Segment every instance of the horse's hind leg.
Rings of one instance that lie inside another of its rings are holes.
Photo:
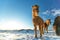
[[[40,35],[40,37],[42,37],[43,31],[42,25],[39,25]]]
[[[48,27],[46,27],[46,30],[48,34]]]
[[[34,25],[35,37],[36,39],[37,37],[37,27],[38,26]]]
[[[44,34],[45,26],[43,23],[42,28],[42,34]]]

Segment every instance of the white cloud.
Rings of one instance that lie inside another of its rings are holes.
[[[47,14],[51,13],[51,15],[55,16],[60,15],[60,9],[53,9],[51,10],[47,10],[44,12],[43,13],[43,14]]]
[[[49,12],[47,9],[44,13],[43,11],[43,14],[48,14]]]
[[[54,16],[59,15],[60,15],[60,9],[53,9],[52,12]]]

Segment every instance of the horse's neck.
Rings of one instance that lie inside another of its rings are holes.
[[[39,15],[38,14],[37,12],[33,12],[32,14],[32,18],[34,18]]]

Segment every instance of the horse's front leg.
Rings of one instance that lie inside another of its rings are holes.
[[[42,27],[42,32],[44,35],[45,28],[45,24],[43,24]]]
[[[43,33],[43,29],[42,25],[39,25],[40,36],[41,38]]]
[[[47,34],[48,32],[48,25],[46,28]]]
[[[37,37],[37,25],[34,25],[35,37],[36,39]]]

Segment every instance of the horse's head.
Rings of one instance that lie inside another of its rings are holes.
[[[48,19],[44,22],[48,25],[52,24],[51,23],[51,20],[49,19]]]
[[[33,7],[32,5],[32,14],[33,18],[36,16],[38,16],[39,10],[39,6],[38,5],[34,5]]]

